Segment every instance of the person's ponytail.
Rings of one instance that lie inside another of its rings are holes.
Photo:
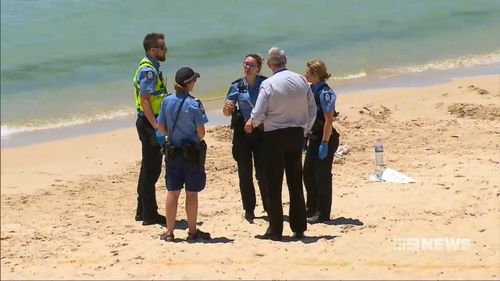
[[[185,92],[185,88],[182,86],[176,83],[174,86],[175,92],[178,94],[183,94]]]

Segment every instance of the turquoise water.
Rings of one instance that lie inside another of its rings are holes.
[[[441,1],[368,1],[354,0],[272,1],[268,0],[248,1],[206,1],[184,0],[180,1],[84,0],[1,0],[1,106],[2,138],[18,133],[51,129],[133,116],[134,108],[131,78],[143,53],[142,40],[145,34],[151,32],[165,32],[169,49],[167,61],[161,66],[169,81],[168,89],[173,91],[173,75],[180,66],[189,65],[202,74],[194,93],[203,99],[211,99],[225,95],[229,83],[241,75],[241,59],[246,53],[255,52],[263,54],[272,46],[279,46],[287,51],[290,69],[302,73],[307,60],[315,57],[324,60],[335,77],[335,83],[361,83],[369,79],[379,79],[412,73],[419,73],[500,64],[500,1],[491,0],[461,1],[457,0]],[[265,68],[262,74],[271,75]]]

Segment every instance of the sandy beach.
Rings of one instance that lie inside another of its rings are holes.
[[[414,88],[377,89],[338,95],[337,106],[340,116],[333,123],[341,135],[340,144],[347,152],[336,160],[333,168],[334,176],[333,220],[323,224],[308,225],[305,239],[295,241],[286,221],[283,242],[255,239],[255,235],[263,234],[268,226],[261,205],[257,206],[255,224],[249,224],[243,217],[235,163],[231,155],[231,130],[221,126],[208,128],[207,187],[199,196],[199,227],[216,238],[207,243],[186,243],[187,225],[184,208],[184,192],[180,198],[176,233],[177,243],[166,243],[158,238],[165,229],[159,225],[144,226],[134,220],[140,147],[135,128],[1,150],[1,279],[340,279],[500,279],[500,75],[458,78],[443,84]],[[378,136],[383,141],[387,166],[416,179],[414,184],[396,184],[369,181],[369,176],[373,171],[373,144]],[[162,175],[156,186],[160,212],[164,215],[166,192]],[[288,194],[284,185],[284,213],[288,214]],[[450,246],[450,241],[461,242]]]

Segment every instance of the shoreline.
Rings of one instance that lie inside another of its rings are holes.
[[[420,88],[445,83],[457,78],[494,75],[500,73],[500,64],[485,65],[467,68],[438,71],[430,71],[419,73],[414,73],[397,76],[384,79],[378,78],[363,78],[351,80],[329,81],[335,91],[342,95],[360,91],[399,88]],[[1,150],[35,144],[99,133],[103,132],[135,127],[135,113],[129,116],[65,127],[35,131],[17,133],[2,137],[1,142]],[[229,120],[220,113],[220,109],[223,103],[223,97],[213,97],[206,100],[202,100],[209,116],[209,125],[215,126],[229,124]]]
[[[267,228],[267,219],[257,194],[256,218],[253,225],[244,220],[235,161],[231,157],[231,130],[224,125],[207,128],[207,188],[200,194],[198,222],[201,229],[211,233],[214,239],[206,243],[187,243],[183,191],[180,199],[175,233],[178,243],[167,243],[157,238],[166,230],[160,226],[144,226],[134,220],[140,156],[140,147],[134,127],[80,137],[2,150],[1,199],[1,279],[251,279],[373,279],[373,275],[380,279],[498,279],[500,267],[500,174],[500,75],[488,76],[466,77],[427,87],[366,90],[338,96],[337,106],[340,115],[334,122],[346,152],[333,165],[333,197],[332,220],[322,224],[308,224],[305,239],[294,240],[288,222],[284,223],[284,242],[257,239]],[[373,171],[373,145],[376,138],[381,138],[385,149],[384,159],[387,166],[415,179],[414,184],[396,184],[369,181],[369,176]],[[156,185],[156,195],[160,214],[164,214],[166,193],[163,173]],[[469,242],[451,247],[447,244],[403,244],[415,241],[464,241]],[[284,214],[288,214],[289,200],[288,192],[285,185],[283,191]]]
[[[21,180],[22,185],[35,186],[39,183],[29,183],[31,179],[20,175],[3,175],[4,168],[10,169],[13,162],[15,170],[23,170],[32,167],[43,167],[44,164],[29,159],[45,159],[49,161],[49,166],[56,167],[59,161],[64,162],[76,156],[84,166],[88,166],[90,170],[95,172],[91,159],[102,159],[101,153],[108,151],[114,151],[114,169],[124,163],[129,164],[140,160],[140,145],[135,127],[135,119],[121,119],[118,127],[115,120],[102,121],[96,124],[90,124],[52,130],[38,136],[39,143],[29,140],[5,148],[2,140],[2,175]],[[446,88],[456,84],[468,84],[462,81],[491,81],[487,83],[497,84],[498,97],[500,94],[500,75],[490,75],[486,76],[472,76],[457,78],[452,78],[445,83],[422,87],[384,88],[368,89],[341,94],[337,98],[337,110],[341,112],[341,117],[350,115],[354,104],[358,104],[367,96],[381,107],[374,109],[372,103],[368,106],[363,107],[359,112],[367,111],[371,114],[378,114],[369,110],[377,110],[381,115],[391,103],[396,105],[393,100],[401,100],[411,92],[421,92],[427,89]],[[211,120],[207,125],[207,131],[219,127],[229,127],[230,117],[225,117],[217,106],[220,101],[214,100],[204,105]],[[117,148],[123,148],[127,146],[135,147],[134,156],[128,154],[120,155],[116,153]],[[61,151],[57,151],[54,155],[46,153],[47,149],[51,151],[57,147],[61,147]],[[45,172],[47,179],[53,178],[53,172]],[[419,118],[421,112],[417,111],[413,114],[413,118]],[[421,109],[424,116],[428,113],[429,109]],[[342,130],[342,121],[335,126]],[[490,99],[495,96],[494,92],[486,97]],[[6,180],[2,178],[2,182],[13,182],[10,179]],[[6,187],[2,183],[2,192],[6,191]],[[73,171],[68,166],[65,171]],[[98,160],[100,166],[103,160]],[[403,113],[406,119],[408,114]],[[469,88],[473,84],[465,86]],[[110,162],[113,159],[105,159]],[[51,156],[54,161],[50,161]],[[73,172],[69,173],[77,175]]]

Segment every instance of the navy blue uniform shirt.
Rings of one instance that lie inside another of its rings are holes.
[[[321,81],[317,84],[312,86],[312,90],[314,94],[315,98],[316,104],[319,108],[321,106],[322,111],[325,112],[334,112],[335,108],[336,96],[335,92],[327,85],[325,81]]]
[[[228,91],[227,96],[227,100],[235,101],[242,114],[246,122],[250,117],[251,112],[256,102],[257,98],[259,94],[259,90],[261,83],[268,77],[257,75],[254,87],[249,89],[248,85],[245,78],[238,79],[232,83]]]

